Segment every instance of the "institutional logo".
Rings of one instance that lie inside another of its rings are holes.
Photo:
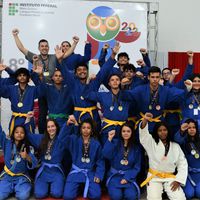
[[[18,9],[18,5],[19,7],[18,3],[9,3],[9,10],[8,8],[9,12],[9,16],[15,16],[15,14],[19,12]]]
[[[86,20],[86,24],[88,32],[89,35],[90,33],[90,36],[98,41],[108,41],[116,37],[120,29],[120,21],[119,17],[112,8],[104,6],[100,6],[92,10],[90,14],[88,16]]]
[[[110,7],[104,6],[99,6],[90,11],[86,19],[87,36],[87,40],[92,44],[92,58],[94,59],[98,59],[102,48],[105,43],[108,43],[110,47],[113,47],[116,41],[118,41],[122,43],[130,43],[135,41],[139,38],[141,34],[138,30],[136,23],[129,19],[124,20],[125,17],[123,15],[123,22],[120,18],[120,11],[118,14],[117,11]]]

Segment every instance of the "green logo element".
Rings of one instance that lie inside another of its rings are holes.
[[[120,20],[117,14],[114,14],[110,16],[105,17],[101,17],[96,15],[92,13],[90,13],[87,17],[86,21],[86,25],[88,33],[92,38],[98,41],[105,42],[105,41],[109,41],[116,37],[116,36],[119,32],[120,28]]]
[[[17,12],[18,14],[18,3],[9,3],[9,16],[14,16]]]

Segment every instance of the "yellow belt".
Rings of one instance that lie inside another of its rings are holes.
[[[12,132],[14,128],[15,124],[15,118],[18,117],[27,117],[27,114],[25,113],[19,113],[13,112],[12,115],[13,116],[10,127],[10,137],[12,134]]]
[[[150,122],[160,122],[161,120],[159,119],[163,116],[161,115],[158,116],[154,118],[149,119]],[[135,127],[136,128],[138,127],[136,126],[140,123],[139,122],[143,120],[145,116],[141,111],[140,114],[141,118],[136,122]]]
[[[135,123],[137,122],[136,117],[130,117],[129,116],[128,121],[131,121]]]
[[[117,125],[121,126],[126,122],[124,121],[118,121],[110,120],[105,118],[102,120],[108,124],[106,125],[102,128],[102,130],[108,127],[113,125],[117,126]]]
[[[142,187],[148,183],[150,182],[150,180],[156,176],[160,178],[164,178],[162,179],[169,178],[176,178],[176,176],[172,173],[166,172],[162,172],[149,168],[149,172],[153,175],[149,176],[143,183],[142,182],[140,186]]]
[[[75,107],[74,110],[76,111],[80,111],[81,112],[79,118],[79,124],[81,122],[80,118],[82,118],[80,117],[86,113],[89,113],[93,120],[93,115],[92,111],[97,109],[97,107],[95,106],[91,106],[93,107],[85,107],[87,108],[79,107]]]
[[[31,183],[31,179],[26,175],[22,173],[16,173],[16,174],[9,170],[6,165],[4,167],[4,171],[9,175],[13,177],[14,176],[23,176],[26,177]]]
[[[9,170],[5,164],[4,169],[4,171],[9,175],[13,177],[14,176],[23,176],[25,174],[21,173],[16,173],[16,174]]]
[[[175,109],[177,110],[164,110],[163,117],[167,117],[166,116],[167,113],[171,113],[171,114],[175,113],[179,114],[180,121],[182,119],[181,112],[181,110],[179,109]]]

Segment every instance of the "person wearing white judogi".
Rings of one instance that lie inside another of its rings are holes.
[[[139,127],[139,134],[140,142],[146,150],[149,160],[149,169],[147,178],[141,185],[141,187],[147,184],[147,200],[162,200],[162,194],[164,190],[166,192],[170,200],[185,200],[186,198],[181,186],[184,186],[186,182],[188,171],[188,165],[185,157],[180,147],[177,143],[173,142],[170,136],[170,132],[168,127],[166,123],[162,122],[157,123],[154,128],[152,135],[148,132],[148,123],[154,116],[150,113],[146,113]]]

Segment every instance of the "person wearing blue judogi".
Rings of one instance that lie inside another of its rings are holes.
[[[109,78],[109,82],[108,84],[110,88],[110,92],[92,92],[88,94],[85,98],[90,100],[91,101],[95,101],[100,103],[102,109],[103,117],[101,129],[101,141],[103,145],[106,141],[108,136],[108,132],[111,130],[116,129],[117,131],[116,137],[118,135],[120,128],[125,122],[128,118],[129,102],[127,101],[123,101],[122,98],[121,94],[120,87],[121,80],[119,75],[117,74],[111,74]]]
[[[99,128],[100,126],[100,120],[97,109],[96,104],[96,103],[89,101],[84,99],[84,95],[92,91],[98,91],[99,88],[104,79],[108,76],[109,72],[112,68],[116,62],[115,57],[119,50],[119,44],[118,42],[114,48],[113,47],[113,52],[110,58],[109,59],[100,70],[97,74],[95,79],[90,81],[87,85],[88,68],[87,64],[83,63],[82,65],[78,65],[76,69],[75,70],[75,76],[71,73],[68,71],[66,66],[62,66],[61,69],[62,74],[64,78],[64,82],[72,89],[73,93],[74,115],[77,121],[80,122],[85,119],[89,118],[93,118],[96,122]]]
[[[26,127],[28,134],[28,138],[31,143],[34,147],[38,149],[40,160],[41,158],[41,165],[35,177],[34,192],[36,198],[43,198],[48,197],[49,193],[53,198],[61,198],[63,194],[64,183],[65,181],[65,175],[61,163],[64,155],[65,149],[65,143],[60,139],[59,134],[59,126],[54,119],[48,119],[46,123],[47,123],[46,130],[44,134],[34,134],[30,132],[29,125],[30,118],[32,117],[32,112],[29,112],[26,121]],[[50,186],[50,192],[48,191]]]
[[[193,74],[191,78],[190,77],[190,82],[189,80],[185,81],[187,82],[186,85],[190,91],[186,94],[184,99],[181,103],[181,108],[183,119],[183,121],[189,118],[195,119],[198,123],[198,128],[200,128],[200,74]]]
[[[155,122],[159,122],[163,119],[162,117],[163,111],[165,108],[165,106],[171,102],[180,102],[184,97],[185,91],[173,87],[171,88],[159,85],[159,82],[161,77],[161,73],[160,68],[156,67],[150,67],[148,78],[150,83],[139,86],[129,91],[128,90],[122,91],[122,99],[131,101],[133,100],[136,102],[139,113],[138,117],[139,121],[136,124],[143,119],[144,115],[144,113],[149,112],[153,114],[154,118],[152,118],[149,124],[149,131],[152,132]]]
[[[144,59],[144,61],[141,59],[136,62],[142,67],[140,68],[135,68],[136,73],[134,75],[134,85],[138,85],[142,83],[140,78],[136,76],[138,76],[139,75],[144,78],[145,78],[144,81],[146,81],[146,78],[148,74],[149,68],[150,70],[151,65],[146,49],[141,49],[140,52],[141,52]],[[123,78],[124,66],[129,64],[129,57],[127,53],[126,52],[122,52],[118,54],[117,59],[117,63],[118,67],[113,67],[110,71],[109,75],[114,74],[119,74]],[[104,62],[105,64],[105,59],[107,52],[107,45],[105,43],[104,47],[106,47],[106,48],[103,48],[99,59],[99,63],[100,67],[103,67]],[[104,79],[103,83],[106,87],[110,87],[108,85],[108,79]]]
[[[17,85],[0,85],[0,96],[9,99],[11,103],[12,116],[10,122],[9,126],[10,134],[11,134],[13,129],[15,125],[23,125],[28,111],[33,110],[34,103],[34,99],[38,98],[39,95],[40,97],[39,91],[39,87],[31,86],[28,84],[30,76],[29,71],[25,68],[19,68],[15,73],[17,79],[19,84]],[[32,129],[34,129],[34,119],[31,123]]]
[[[186,157],[188,164],[188,176],[186,184],[184,188],[183,189],[185,193],[187,199],[198,198],[199,200],[200,196],[200,137],[198,129],[198,125],[196,121],[190,118],[185,121],[181,126],[180,131],[178,131],[175,135],[175,141],[179,143],[181,146]]]
[[[63,79],[62,75],[60,71],[56,69],[53,74],[52,78],[53,84],[45,83],[43,80],[42,71],[40,70],[41,68],[40,66],[36,66],[31,74],[31,77],[35,85],[40,85],[40,95],[46,98],[48,107],[48,117],[56,120],[60,127],[61,128],[63,124],[67,121],[68,115],[72,112],[73,108],[72,103],[73,105],[72,98],[72,90],[65,84],[63,84]]]
[[[126,122],[121,128],[120,139],[114,139],[115,134],[115,130],[109,131],[108,135],[108,139],[105,144],[102,151],[105,158],[109,160],[111,167],[108,173],[107,181],[108,193],[112,200],[119,200],[123,199],[132,200],[140,199],[140,191],[139,187],[136,182],[136,179],[141,167],[141,159],[142,157],[140,148],[136,141],[135,133],[133,124],[130,122]]]
[[[73,53],[67,57],[62,60],[63,65],[67,67],[69,71],[71,71],[73,72],[77,65],[82,64],[80,63],[85,63],[89,62],[89,61],[91,58],[91,44],[87,41],[86,40],[84,51],[84,55],[82,56],[83,55]],[[71,46],[71,44],[67,41],[63,41],[61,44],[62,51],[64,52],[68,51]],[[57,68],[60,69],[60,64],[59,65],[58,63]]]
[[[193,73],[194,68],[193,61],[193,56],[194,56],[193,52],[189,51],[187,52],[188,58],[188,64],[185,69],[185,71],[181,80],[175,83],[171,80],[170,81],[171,77],[175,78],[175,76],[179,73],[179,69],[174,69],[170,70],[169,68],[164,68],[162,71],[162,76],[164,80],[164,84],[165,86],[174,87],[181,89],[184,89],[185,87],[184,81],[185,81],[191,77]],[[181,111],[180,104],[175,102],[173,104],[171,103],[167,105],[164,111],[164,116],[166,121],[170,126],[172,130],[173,133],[175,133],[179,130],[180,126],[180,122],[182,118],[181,113]]]
[[[37,159],[34,155],[34,148],[30,146],[27,139],[26,132],[24,126],[19,125],[14,128],[11,138],[2,131],[2,127],[0,125],[0,144],[3,150],[4,154],[4,160],[5,164],[3,172],[0,175],[0,200],[6,199],[13,193],[15,193],[15,197],[20,200],[26,200],[29,198],[32,186],[31,185],[31,180],[29,176],[28,170],[36,167],[38,163]]]
[[[100,183],[103,179],[105,170],[104,161],[102,154],[102,149],[100,144],[95,137],[95,130],[94,123],[91,118],[81,121],[79,132],[75,131],[76,134],[70,134],[74,132],[74,126],[70,125],[66,126],[61,132],[60,134],[63,142],[65,142],[65,145],[69,150],[72,156],[72,167],[70,172],[67,177],[64,192],[64,200],[74,200],[78,195],[80,186],[84,184],[84,192],[83,197],[85,198],[87,197],[91,199],[100,200],[101,196],[101,190]],[[72,123],[78,124],[75,119]]]

